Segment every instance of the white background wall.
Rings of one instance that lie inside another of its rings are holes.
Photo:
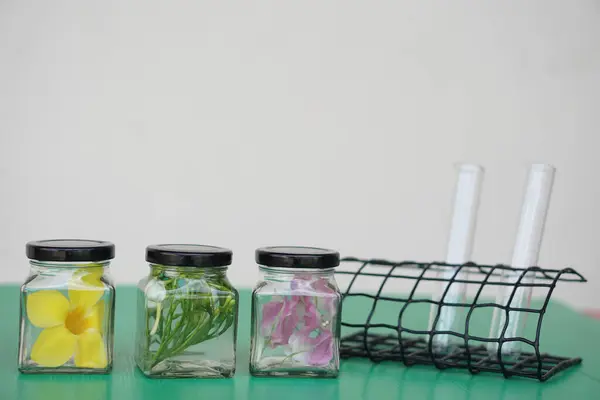
[[[574,266],[588,277],[589,284],[561,286],[557,294],[577,307],[599,306],[600,277],[598,148],[600,144],[600,4],[596,1],[293,1],[46,1],[0,0],[0,248],[2,281],[21,281],[28,271],[23,246],[29,239],[71,237],[110,239],[118,245],[113,274],[119,283],[135,282],[145,273],[144,246],[161,242],[195,242],[229,246],[236,252],[231,278],[239,286],[251,286],[258,275],[253,260],[254,247],[271,244],[305,244],[337,248],[345,255],[427,260],[444,258],[454,179],[453,163],[461,160],[481,163],[487,169],[474,257],[477,262],[509,262],[528,165],[533,162],[553,163],[558,171],[540,263],[551,268]]]

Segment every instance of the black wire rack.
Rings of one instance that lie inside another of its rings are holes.
[[[519,376],[545,381],[562,370],[581,363],[581,358],[571,358],[554,356],[540,352],[539,343],[543,319],[551,296],[558,281],[577,282],[587,282],[583,276],[571,268],[556,270],[533,267],[525,269],[499,265],[493,266],[470,263],[459,265],[439,262],[423,263],[410,261],[396,262],[374,259],[343,258],[341,267],[336,271],[343,295],[343,304],[342,326],[355,332],[341,337],[340,356],[344,358],[358,357],[367,358],[374,362],[389,361],[401,362],[408,366],[419,364],[433,365],[439,369],[454,368],[467,369],[470,373],[489,372],[499,373],[506,377]],[[482,308],[492,309],[499,308],[504,314],[504,326],[498,339],[469,333],[475,311]],[[537,316],[534,338],[530,339],[523,337],[506,337],[511,312]],[[430,307],[436,307],[437,311],[426,329],[409,329],[409,319],[406,315],[407,307],[418,303]],[[512,302],[518,289],[527,287],[542,288],[547,292],[540,308],[515,307]],[[465,312],[464,329],[448,330],[436,330],[442,307],[455,307]],[[472,300],[459,302],[447,302],[446,297],[452,284],[463,284],[477,289]],[[364,297],[371,299],[372,303],[365,320],[359,323],[347,321],[358,314],[347,303],[351,297]],[[510,286],[508,301],[504,305],[486,301],[482,295],[489,288],[497,292],[499,286]],[[437,282],[445,288],[439,298],[418,298],[417,291],[428,282]],[[373,319],[377,309],[383,303],[391,304],[396,314],[393,321],[378,322]],[[389,294],[384,291],[385,286],[396,280],[404,280],[410,284],[408,295]],[[436,335],[449,335],[459,339],[453,341],[458,343],[443,350],[436,348],[433,340]],[[357,282],[364,279],[374,279],[378,281],[372,292],[353,290]],[[530,352],[516,352],[512,354],[503,351],[509,342],[518,342],[511,344],[531,348]],[[351,278],[344,289],[342,276]],[[512,280],[502,279],[510,273]]]

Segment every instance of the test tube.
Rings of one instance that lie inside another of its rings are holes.
[[[446,262],[450,264],[463,264],[471,260],[480,195],[484,172],[481,166],[473,164],[459,164],[457,181],[454,200],[454,206],[447,251]],[[439,319],[434,327],[439,305],[433,303],[430,309],[429,330],[446,331],[453,331],[461,334],[464,330],[464,322],[465,308],[458,306],[441,306]],[[451,351],[456,344],[465,343],[461,338],[446,334],[433,335],[432,344],[435,352],[444,353]],[[466,283],[452,282],[444,299],[444,303],[464,303],[466,299]],[[456,267],[440,267],[438,278],[450,279],[455,275]],[[444,281],[438,288],[438,293],[434,295],[434,301],[440,301],[449,283]],[[468,275],[468,270],[463,269],[455,278],[464,280]]]
[[[530,169],[527,187],[521,210],[521,215],[511,265],[517,268],[526,268],[537,265],[553,184],[555,172],[555,168],[545,164],[533,164]],[[513,338],[522,336],[525,330],[526,319],[527,313],[516,311],[508,311],[509,318],[504,338]],[[517,288],[510,306],[514,308],[529,308],[533,287],[527,286]],[[497,339],[501,337],[506,319],[506,311],[495,307],[490,332],[490,338]],[[521,342],[511,341],[503,343],[502,354],[518,357],[521,351]],[[507,306],[514,286],[508,285],[500,288],[496,303]],[[503,276],[503,282],[515,284],[522,272],[507,271]],[[532,284],[535,280],[535,273],[528,273],[522,278],[521,283]],[[491,353],[497,354],[498,344],[490,341],[488,348]]]

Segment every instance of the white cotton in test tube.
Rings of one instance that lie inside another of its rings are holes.
[[[527,187],[522,207],[521,214],[511,265],[517,268],[526,268],[537,265],[554,180],[555,168],[545,164],[533,164],[530,170]],[[504,338],[512,338],[521,336],[525,329],[526,312],[510,311],[508,323]],[[529,307],[533,287],[528,286],[518,288],[510,305],[513,308],[525,308]],[[506,314],[503,309],[495,308],[490,334],[490,338],[500,338],[506,321]],[[508,305],[514,286],[509,285],[501,287],[497,300],[497,304]],[[520,351],[520,342],[511,341],[503,344],[501,353],[506,354],[518,355]],[[522,272],[512,272],[504,275],[503,282],[515,283]],[[530,284],[535,281],[535,273],[528,273],[520,282]],[[493,352],[497,352],[497,343],[490,343],[488,349]]]
[[[458,169],[458,176],[454,200],[454,206],[447,251],[446,262],[450,264],[463,264],[471,260],[480,195],[484,172],[482,166],[471,164],[459,164]],[[459,318],[464,312],[463,307],[451,306],[442,306],[436,326],[432,327],[438,312],[437,304],[431,304],[429,328],[438,331],[454,331],[460,333],[464,332],[463,318]],[[450,286],[444,299],[444,303],[464,303],[466,296],[466,284],[454,282]],[[444,352],[450,349],[452,342],[462,342],[462,339],[447,334],[433,335],[433,346],[436,352]],[[446,267],[437,276],[450,280],[456,272],[456,268]],[[449,283],[445,283],[440,286],[439,292],[434,299],[439,302]],[[467,275],[467,270],[463,269],[455,279],[465,279]]]

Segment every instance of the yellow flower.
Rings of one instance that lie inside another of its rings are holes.
[[[28,295],[26,299],[27,318],[35,326],[44,328],[31,348],[31,359],[42,367],[57,367],[66,363],[74,355],[75,366],[83,368],[105,368],[107,364],[107,357],[102,333],[105,302],[100,300],[104,292],[104,285],[100,279],[102,275],[102,268],[86,268],[76,271],[68,284],[68,299],[57,290],[41,290]]]

